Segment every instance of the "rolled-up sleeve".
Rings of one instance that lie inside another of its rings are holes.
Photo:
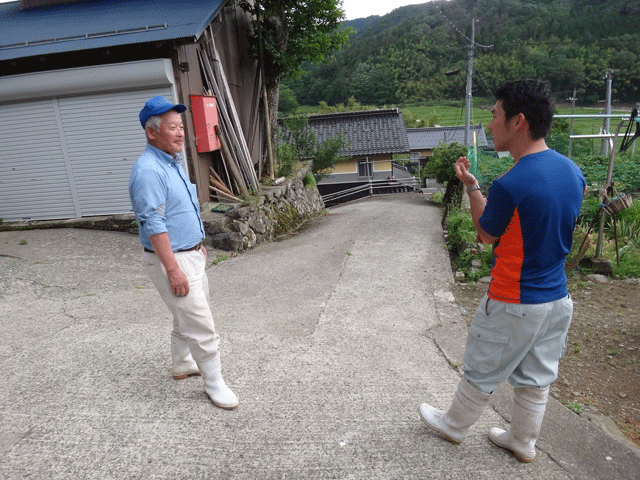
[[[130,185],[130,193],[132,205],[138,222],[139,227],[147,238],[157,234],[167,232],[166,219],[165,215],[167,199],[167,183],[165,178],[157,171],[150,169],[142,169],[137,172]]]

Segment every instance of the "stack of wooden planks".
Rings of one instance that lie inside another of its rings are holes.
[[[221,155],[224,169],[228,177],[227,183],[212,168],[210,178],[210,191],[221,201],[240,201],[239,197],[246,192],[259,189],[258,178],[234,103],[215,45],[211,39],[208,50],[212,56],[211,60],[206,50],[199,50],[198,55],[205,82],[205,94],[216,96],[219,116],[219,124],[215,128],[221,143]]]

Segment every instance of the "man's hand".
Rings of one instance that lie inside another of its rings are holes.
[[[171,288],[173,292],[176,297],[184,297],[188,295],[189,291],[189,284],[188,280],[186,276],[182,271],[176,264],[176,269],[171,271],[167,270],[167,275]]]
[[[459,157],[454,166],[455,173],[459,180],[467,187],[477,184],[477,180],[469,171],[471,165],[467,157]]]
[[[168,234],[166,232],[154,235],[148,237],[151,243],[154,251],[158,258],[165,268],[170,286],[174,295],[178,297],[184,297],[188,295],[189,291],[189,285],[187,277],[178,265],[172,249]]]

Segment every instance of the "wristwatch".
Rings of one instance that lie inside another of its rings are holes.
[[[466,193],[468,194],[473,191],[476,190],[480,190],[480,186],[477,184],[475,184],[466,188]]]

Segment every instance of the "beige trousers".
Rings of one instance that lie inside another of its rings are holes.
[[[214,322],[209,304],[209,289],[208,280],[205,269],[206,260],[204,255],[200,249],[194,251],[178,252],[174,254],[180,268],[186,276],[189,282],[189,294],[184,297],[176,297],[173,293],[164,267],[156,255],[149,252],[143,252],[143,263],[147,272],[168,308],[173,316],[173,334],[188,344],[194,360],[199,364],[215,357],[217,353],[220,339],[215,330]]]

